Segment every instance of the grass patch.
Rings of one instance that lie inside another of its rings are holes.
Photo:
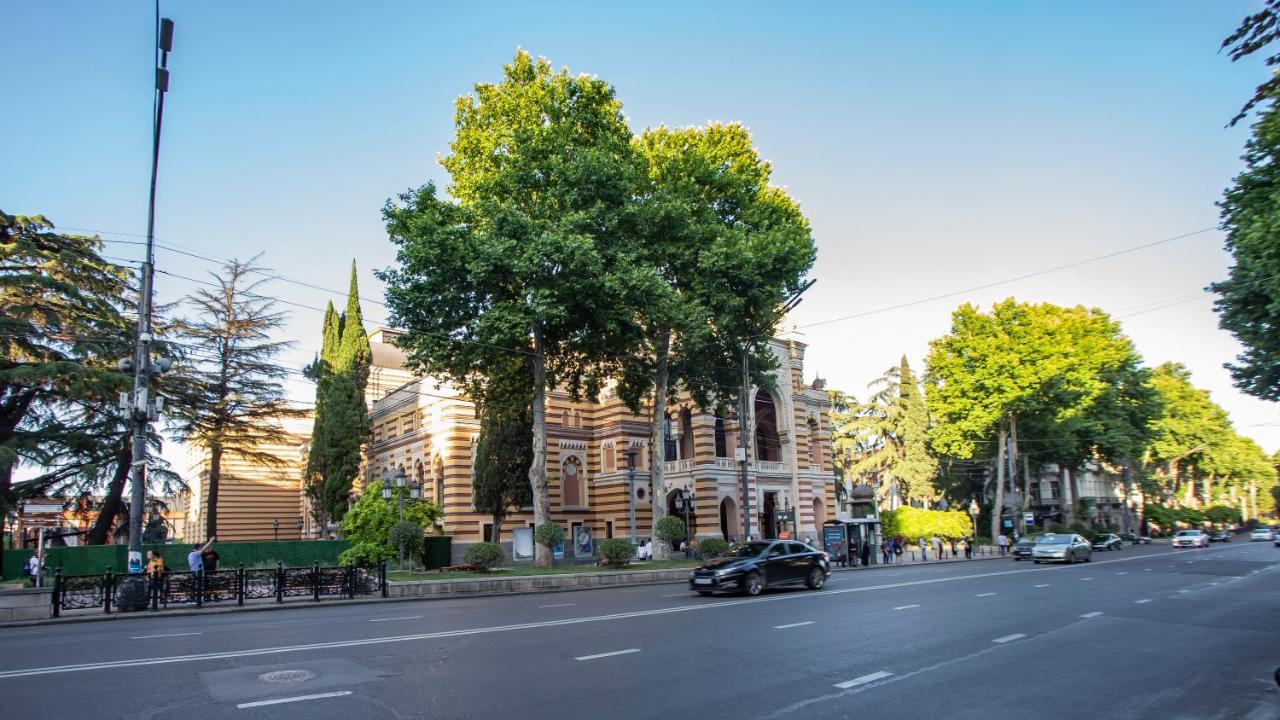
[[[390,581],[440,581],[454,579],[531,576],[605,572],[618,572],[675,569],[690,569],[698,566],[702,561],[680,559],[676,560],[647,562],[634,564],[619,570],[607,567],[599,567],[592,565],[557,565],[547,568],[525,565],[498,568],[485,572],[453,572],[443,573],[438,571],[420,572],[411,572],[389,571],[387,575]]]

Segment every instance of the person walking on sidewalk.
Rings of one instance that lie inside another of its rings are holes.
[[[973,546],[974,540],[974,536],[967,536],[964,540],[964,550],[966,559],[972,559],[974,550]]]
[[[1006,556],[1009,542],[1008,537],[1002,533],[997,536],[997,545],[999,549],[999,553],[1002,557]]]
[[[949,539],[950,545],[951,558],[956,559],[959,557],[957,546],[958,540],[953,537]]]
[[[940,561],[943,557],[943,550],[942,541],[939,536],[935,533],[931,539],[931,543],[934,553],[935,561]]]
[[[927,544],[923,536],[918,539],[917,543],[921,554],[921,561],[928,561]]]

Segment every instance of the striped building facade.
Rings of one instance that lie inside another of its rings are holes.
[[[381,329],[373,334],[373,377],[381,378],[378,392],[370,391],[372,430],[362,479],[372,480],[400,469],[423,485],[425,495],[443,508],[443,529],[459,545],[491,539],[492,517],[475,511],[472,499],[472,459],[480,428],[475,405],[455,389],[432,378],[416,378],[404,368],[404,357],[392,344],[395,332]],[[802,376],[805,345],[793,331],[770,342],[782,374],[773,392],[753,387],[748,412],[748,499],[752,536],[776,536],[783,531],[816,541],[821,523],[836,516],[835,480],[830,453],[830,405],[821,380],[806,384]],[[585,529],[594,539],[631,536],[628,452],[634,452],[636,535],[646,539],[650,535],[653,500],[649,469],[650,417],[647,409],[632,414],[616,394],[607,389],[598,402],[573,401],[565,391],[547,393],[547,469],[552,519],[561,524],[572,539]],[[676,516],[675,491],[693,492],[695,501],[689,524],[696,537],[742,538],[742,490],[736,453],[739,427],[735,417],[718,417],[683,396],[669,405],[664,445],[666,497],[658,499]],[[514,528],[533,526],[532,508],[524,508],[507,516],[499,542],[511,542]],[[794,521],[778,521],[782,511],[793,511]],[[391,379],[404,378],[404,382],[391,390]]]

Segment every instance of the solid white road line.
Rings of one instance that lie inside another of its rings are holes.
[[[835,688],[846,689],[873,682],[893,675],[893,673],[884,671],[880,671],[866,675],[847,681],[835,684]]]
[[[181,633],[172,633],[137,636],[131,636],[131,639],[143,639],[162,638],[186,636],[198,635],[202,635],[202,632],[185,632]]]
[[[997,593],[991,592],[987,592],[989,593],[984,593],[975,595],[975,597],[986,597],[993,596]]]
[[[637,648],[623,650],[583,656],[573,658],[578,661],[584,661],[597,659],[621,655],[636,653],[640,652],[641,650]]]
[[[317,699],[346,696],[353,694],[352,691],[337,691],[332,692],[265,700],[238,704],[237,708],[242,709],[303,701]]]
[[[264,647],[186,655],[134,658],[54,666],[34,667],[0,671],[0,680],[62,673],[217,660],[339,648],[409,642],[547,628],[565,625],[606,622],[687,612],[698,612],[761,603],[808,600],[814,598],[936,584],[1036,572],[1060,572],[1053,568],[1029,568],[997,571],[801,593],[778,594],[762,597],[678,605],[673,607],[496,626],[489,626],[402,635],[324,642],[287,646]],[[1117,563],[1149,559],[1147,554],[1120,559],[1101,561],[1097,564]]]
[[[1081,581],[1091,581],[1095,579],[1092,577],[1084,577],[1086,578],[1081,578]]]
[[[538,606],[539,609],[556,608],[561,607],[566,607],[575,605],[575,603],[564,603],[560,604],[556,604],[544,605]]]
[[[1141,599],[1135,601],[1134,600],[1135,604],[1143,604],[1152,602],[1152,600],[1150,599]]]
[[[1081,618],[1091,618],[1099,616],[1103,614],[1102,612],[1098,611],[1091,612],[1080,615]]]
[[[1039,588],[1048,587],[1051,585],[1047,583],[1043,583],[1045,584],[1038,584],[1034,585],[1035,588]]]
[[[781,625],[776,626],[772,629],[785,629],[803,626],[812,625],[816,621],[803,621],[805,622],[800,622]]]
[[[896,610],[902,610],[920,607],[920,604],[908,604],[910,605],[897,606],[892,609]]]
[[[994,643],[1002,644],[1017,640],[1026,637],[1026,635],[1021,633],[1015,633],[997,638],[991,641]]]
[[[1177,591],[1178,593],[1183,594],[1189,593],[1192,591],[1189,589],[1181,589]]]
[[[1127,571],[1121,571],[1116,574],[1120,575],[1124,575],[1128,574]]]
[[[401,616],[397,617],[380,618],[370,619],[370,622],[378,622],[389,621],[406,620],[419,619],[424,616]]]

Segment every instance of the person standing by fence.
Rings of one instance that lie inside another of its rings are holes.
[[[190,590],[193,602],[196,599],[204,570],[204,560],[203,556],[206,551],[210,550],[215,538],[210,538],[204,545],[197,548],[194,547],[187,557],[188,568],[190,575]],[[216,557],[214,561],[216,567]]]

